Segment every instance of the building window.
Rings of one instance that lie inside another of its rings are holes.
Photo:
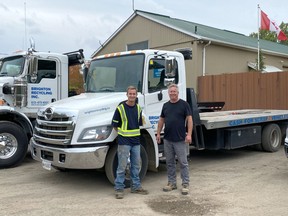
[[[148,41],[144,41],[142,42],[141,42],[130,44],[127,45],[127,51],[134,50],[139,50],[148,49]]]

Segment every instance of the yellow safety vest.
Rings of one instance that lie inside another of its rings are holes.
[[[122,124],[121,127],[118,127],[118,134],[124,137],[131,137],[140,136],[140,129],[136,129],[128,130],[128,120],[126,114],[125,109],[123,104],[122,104],[117,107],[117,108],[120,114],[121,120],[122,120]],[[138,120],[139,122],[140,118],[141,109],[139,104],[136,104],[138,112]]]

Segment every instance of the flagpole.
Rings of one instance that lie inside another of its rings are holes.
[[[257,61],[257,69],[259,72],[260,68],[260,47],[259,38],[260,32],[259,19],[259,15],[260,7],[258,3],[258,14],[257,12],[258,16],[258,50],[257,57],[258,55],[257,59],[258,63]]]

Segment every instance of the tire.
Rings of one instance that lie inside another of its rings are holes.
[[[20,126],[12,122],[5,121],[0,123],[0,168],[7,168],[16,166],[20,164],[23,160],[27,153],[28,144],[28,140],[26,135],[23,130]]]
[[[281,146],[282,136],[280,127],[276,124],[268,124],[270,125],[266,125],[262,131],[262,147],[264,151],[270,152],[274,152],[278,151]]]
[[[113,145],[108,153],[105,164],[105,172],[107,177],[110,182],[110,183],[114,185],[114,180],[115,182],[117,168],[118,164],[117,149],[118,145]],[[140,172],[139,174],[140,180],[143,180],[144,176],[145,177],[148,167],[148,157],[147,153],[145,149],[141,144],[140,146],[141,166]],[[124,183],[126,188],[129,188],[130,186],[130,169],[127,165],[125,177],[125,181]]]

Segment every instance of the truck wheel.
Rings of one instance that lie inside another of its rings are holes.
[[[274,152],[278,151],[281,146],[281,142],[282,138],[280,127],[276,124],[270,124],[266,126],[265,126],[263,130],[262,131],[262,147],[264,151],[270,152]]]
[[[24,133],[22,128],[16,124],[12,122],[5,121],[0,123],[0,168],[6,168],[16,166],[23,160],[27,153],[28,143],[28,141],[25,133]]]
[[[117,149],[118,146],[117,145],[113,145],[110,150],[106,159],[105,166],[105,172],[108,179],[113,185],[116,177],[116,173],[118,164]],[[140,148],[141,154],[140,152],[141,158],[141,166],[139,176],[141,181],[145,176],[148,168],[148,158],[147,153],[144,147],[141,144]],[[126,188],[129,188],[130,186],[130,164],[128,160],[128,164],[126,170],[125,178],[125,182],[124,183]]]

